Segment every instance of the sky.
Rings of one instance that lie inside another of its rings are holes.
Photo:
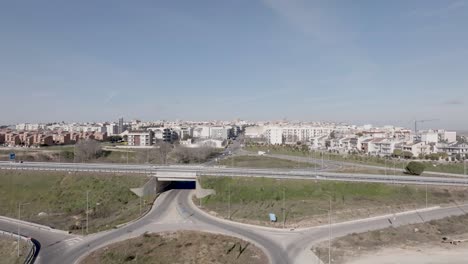
[[[390,124],[411,127],[414,119],[438,119],[426,125],[435,128],[468,129],[468,0],[323,1],[273,0],[122,1],[118,0],[45,1],[0,1],[0,96],[2,113],[0,123],[67,121],[100,121],[137,118],[145,120],[231,120],[237,118],[252,120],[293,120],[328,121],[382,125]]]

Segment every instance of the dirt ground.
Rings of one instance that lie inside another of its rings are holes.
[[[432,221],[422,224],[416,224],[394,228],[390,228],[359,234],[352,234],[332,241],[332,263],[338,264],[403,263],[467,263],[468,255],[468,242],[462,243],[455,245],[448,243],[442,243],[444,236],[450,241],[468,239],[468,215],[458,216]],[[328,242],[326,241],[312,248],[315,253],[324,263],[328,263]]]
[[[131,263],[148,264],[152,263],[163,264],[219,264],[242,264],[246,263],[253,264],[268,264],[268,259],[262,251],[250,243],[237,238],[214,234],[189,231],[183,231],[179,232],[172,232],[153,234],[146,234],[137,238],[132,239],[114,244],[93,253],[81,262],[81,264],[110,264]]]
[[[20,256],[18,259],[17,254],[17,241],[16,239],[5,236],[0,235],[0,264],[16,264],[23,263],[25,257],[28,253],[30,248],[27,243],[23,240],[21,241]]]

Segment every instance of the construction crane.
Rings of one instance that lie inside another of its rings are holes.
[[[420,123],[435,121],[440,120],[438,119],[429,119],[425,120],[415,120],[414,122],[415,134],[417,134],[417,124]]]

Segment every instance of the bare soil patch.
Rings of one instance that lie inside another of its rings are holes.
[[[111,245],[98,251],[94,252],[81,262],[81,264],[116,264],[131,263],[148,264],[152,263],[163,264],[194,263],[213,264],[223,263],[228,264],[242,264],[246,263],[255,264],[268,264],[268,258],[261,250],[250,243],[237,238],[222,235],[189,231],[181,231],[179,232],[170,232],[154,234],[148,234]]]
[[[389,228],[358,234],[352,234],[332,241],[332,263],[338,264],[347,263],[372,263],[372,261],[376,263],[467,263],[465,262],[459,262],[460,257],[468,259],[468,241],[457,245],[449,243],[443,243],[443,238],[446,237],[448,241],[463,239],[468,239],[468,215],[458,216],[450,217],[439,220],[430,221],[426,223],[403,226],[395,228]],[[325,241],[312,248],[315,254],[321,258],[324,263],[328,263],[328,241]],[[434,259],[428,258],[423,258],[424,255],[434,257]],[[467,249],[464,254],[459,254],[463,249]],[[452,258],[443,257],[452,254]],[[385,259],[394,261],[392,262],[385,262]],[[419,259],[421,262],[413,262]],[[439,262],[433,261],[439,258]],[[404,262],[396,261],[400,259]]]

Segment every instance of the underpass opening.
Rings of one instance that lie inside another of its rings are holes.
[[[196,181],[171,181],[167,186],[165,191],[173,189],[196,189]]]

